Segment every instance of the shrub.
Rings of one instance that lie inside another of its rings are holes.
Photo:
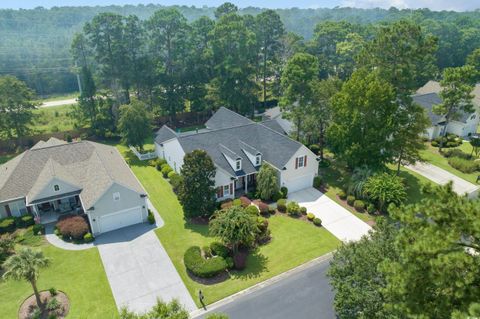
[[[183,178],[181,175],[177,174],[175,174],[169,178],[169,181],[172,186],[172,188],[174,192],[178,191],[179,188],[182,182]]]
[[[51,296],[53,297],[56,296],[58,293],[56,289],[52,287],[53,288],[49,288],[50,297]]]
[[[338,194],[339,198],[343,200],[345,200],[347,197],[347,195],[345,191],[341,190],[338,192]]]
[[[315,176],[313,180],[313,187],[318,189],[319,188],[320,188],[322,184],[322,180],[321,176]]]
[[[434,147],[439,147],[439,142],[438,142],[434,140],[432,141],[431,142],[431,146]]]
[[[275,207],[271,206],[269,206],[268,209],[269,214],[273,215],[273,213],[274,215],[276,211]]]
[[[5,234],[0,236],[0,256],[4,255],[5,256],[13,252],[15,247],[15,237],[11,234]],[[0,257],[0,261],[3,259]],[[1,266],[1,262],[0,263]]]
[[[322,222],[320,218],[314,218],[313,220],[313,224],[316,226],[321,226],[322,224]]]
[[[277,202],[277,210],[281,212],[286,212],[287,208],[286,204],[286,200],[284,199],[279,199]]]
[[[207,245],[202,247],[203,254],[205,258],[209,258],[212,257],[212,252],[210,248],[211,247]]]
[[[220,256],[221,257],[226,258],[230,256],[230,250],[226,246],[219,242],[212,242],[210,245],[210,249],[212,254],[216,256]]]
[[[241,203],[241,206],[245,208],[250,206],[252,202],[251,201],[250,199],[244,196],[241,196],[239,199]]]
[[[353,206],[358,212],[363,212],[365,208],[365,203],[361,200],[355,200]]]
[[[232,205],[237,207],[241,207],[242,205],[242,203],[240,199],[235,199],[234,198],[233,203]]]
[[[282,194],[282,198],[287,198],[288,196],[288,188],[284,186],[283,185],[280,189],[280,193]]]
[[[281,192],[280,191],[275,193],[272,195],[272,199],[275,203],[276,202],[281,199],[282,199],[282,195],[283,196]]]
[[[63,238],[66,239],[81,240],[85,237],[83,236],[89,232],[88,225],[84,218],[80,216],[74,216],[70,215],[65,217],[56,224]]]
[[[292,201],[287,204],[287,211],[288,215],[293,216],[299,216],[300,214],[300,207],[297,202]]]
[[[66,134],[65,139],[68,143],[71,143],[72,141],[73,140],[71,135],[70,134]]]
[[[307,214],[307,218],[309,221],[313,221],[315,219],[315,215],[313,213],[309,213]]]
[[[324,159],[319,162],[319,167],[322,168],[326,168],[330,166],[331,164],[330,160],[326,159]]]
[[[45,234],[45,229],[44,225],[40,224],[36,224],[32,227],[32,231],[34,235],[40,235]]]
[[[57,236],[61,236],[61,234],[60,230],[56,227],[54,229],[54,234]]]
[[[226,200],[221,202],[220,207],[220,209],[224,210],[229,208],[232,207],[233,203],[234,202],[230,199],[228,199]]]
[[[195,275],[199,277],[206,278],[213,277],[222,272],[226,270],[227,264],[224,258],[219,256],[207,259],[202,257],[200,248],[197,246],[192,246],[185,252],[184,257],[184,263],[187,269]]]
[[[265,215],[269,213],[269,206],[265,203],[261,201],[260,201],[256,203],[258,204],[257,205],[261,214]]]
[[[178,175],[175,171],[171,170],[173,171],[170,171],[167,175],[168,179],[171,179],[173,176]]]
[[[150,225],[151,223],[151,225],[155,224],[155,217],[152,211],[150,210],[148,210],[148,215],[147,219]]]
[[[234,261],[232,257],[226,257],[225,260],[228,269],[232,269],[234,266]]]
[[[478,164],[474,161],[468,160],[458,157],[450,157],[448,160],[449,165],[458,170],[464,173],[472,173],[478,169]]]
[[[46,306],[46,309],[50,311],[53,311],[60,307],[60,303],[59,302],[56,298],[53,298],[49,300]]]
[[[351,206],[353,205],[356,199],[355,198],[353,195],[349,195],[348,197],[347,195],[347,204]]]
[[[320,146],[317,144],[311,144],[309,147],[309,148],[314,154],[318,155],[318,154],[320,150]]]
[[[167,164],[162,166],[161,172],[164,178],[167,178],[168,174],[173,171],[171,167]]]
[[[376,212],[376,208],[374,204],[370,203],[371,204],[368,204],[367,208],[367,212],[370,214],[372,214]]]
[[[365,184],[364,189],[365,193],[369,200],[376,202],[380,211],[383,211],[389,203],[395,203],[399,205],[406,200],[407,196],[403,179],[395,175],[390,174],[386,173],[380,173],[370,177]]]
[[[94,238],[92,234],[90,233],[88,233],[83,236],[83,240],[87,243],[93,242],[94,240]]]
[[[167,161],[164,159],[163,159],[160,158],[155,160],[155,166],[158,171],[160,171],[161,170],[163,165],[167,164]]]
[[[250,191],[246,193],[246,197],[250,199],[255,199],[256,197],[256,192]]]
[[[442,150],[442,155],[447,158],[452,157],[456,157],[464,159],[471,159],[471,155],[464,152],[459,149],[448,149],[443,151]]]
[[[1,220],[0,221],[0,234],[8,233],[9,232],[13,232],[15,229],[15,220],[13,217],[9,217]]]
[[[34,222],[34,217],[31,215],[25,215],[21,217],[20,216],[21,223],[21,227],[28,227],[34,225],[35,221]]]
[[[259,214],[259,210],[255,205],[251,205],[247,207],[246,206],[245,211],[248,213],[254,216],[258,216]]]
[[[307,208],[305,207],[300,207],[300,212],[302,215],[306,215],[307,213]]]

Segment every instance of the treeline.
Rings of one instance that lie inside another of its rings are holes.
[[[124,16],[135,15],[142,21],[150,18],[154,12],[165,7],[158,5],[142,5],[134,6],[89,7],[55,7],[51,9],[38,8],[31,10],[0,10],[0,75],[12,74],[24,81],[40,95],[70,92],[78,90],[73,60],[70,51],[70,44],[75,33],[81,31],[85,23],[92,20],[97,14],[107,12],[119,14]],[[361,25],[367,29],[373,29],[372,25],[391,22],[406,18],[414,20],[439,39],[439,49],[437,53],[437,64],[440,69],[451,66],[459,66],[465,64],[465,58],[473,47],[479,47],[480,12],[434,12],[427,10],[398,10],[393,8],[389,10],[375,9],[370,10],[349,8],[321,9],[303,9],[294,8],[275,10],[283,23],[285,30],[299,35],[302,40],[309,41],[314,35],[314,28],[321,21],[348,21],[355,25]],[[174,6],[190,23],[204,16],[214,19],[215,8],[207,7],[198,8],[183,6]],[[239,15],[257,15],[265,10],[257,8],[246,8],[238,11]]]

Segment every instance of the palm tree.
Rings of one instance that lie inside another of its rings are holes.
[[[28,281],[32,286],[38,307],[43,310],[43,306],[37,287],[37,282],[40,268],[44,268],[48,266],[50,262],[48,258],[43,255],[43,252],[29,248],[22,248],[19,252],[11,256],[4,262],[3,266],[6,271],[3,275],[4,279],[24,280]]]

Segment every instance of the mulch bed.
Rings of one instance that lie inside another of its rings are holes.
[[[48,319],[49,315],[54,314],[56,315],[56,318],[61,319],[65,318],[68,315],[70,307],[70,303],[68,298],[66,294],[60,291],[58,291],[56,296],[52,297],[49,291],[41,291],[40,295],[42,302],[46,305],[52,298],[56,298],[60,305],[58,309],[51,311],[45,310],[40,318],[43,319]],[[35,297],[33,294],[25,300],[22,304],[19,309],[18,316],[19,319],[26,319],[30,318],[32,313],[37,306]]]
[[[226,271],[223,272],[213,277],[209,278],[205,278],[199,277],[195,275],[188,270],[187,269],[187,273],[192,280],[201,284],[206,285],[212,285],[220,283],[225,281],[229,279],[230,278],[230,274]]]
[[[194,218],[190,218],[189,221],[191,224],[200,225],[208,225],[210,220],[209,219],[208,217],[192,217]]]

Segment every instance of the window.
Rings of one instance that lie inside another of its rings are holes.
[[[223,196],[228,196],[230,193],[230,187],[229,185],[225,185],[224,187],[223,185]]]
[[[237,171],[241,169],[241,160],[237,160],[236,163],[236,169]]]
[[[259,166],[261,162],[261,155],[257,155],[256,157],[255,164],[257,166]]]
[[[119,192],[115,192],[114,194],[113,192],[113,200],[115,201],[119,201],[120,199],[120,194]]]
[[[54,185],[54,191],[57,192],[60,190],[59,185]]]
[[[303,167],[304,165],[304,157],[302,156],[303,157],[299,157],[298,160],[298,167]]]

